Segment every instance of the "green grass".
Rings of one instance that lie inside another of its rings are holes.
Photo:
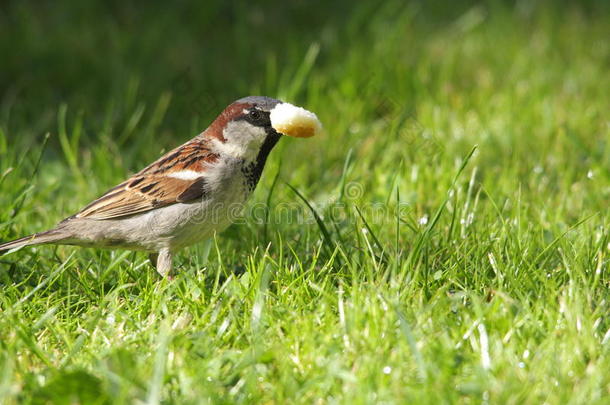
[[[228,102],[251,93],[291,100],[319,114],[327,133],[312,140],[284,139],[273,153],[245,217],[215,240],[180,253],[175,281],[160,280],[142,253],[40,246],[0,257],[0,403],[491,403],[604,404],[610,399],[610,118],[610,23],[608,6],[598,1],[579,7],[568,4],[519,2],[516,6],[494,1],[485,5],[387,2],[339,3],[332,9],[295,2],[262,6],[243,2],[196,7],[183,4],[161,12],[158,6],[71,6],[68,0],[38,7],[17,1],[0,8],[0,50],[3,56],[0,83],[0,241],[48,228],[165,151],[197,134]]]

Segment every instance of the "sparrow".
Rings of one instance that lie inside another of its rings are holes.
[[[316,115],[302,108],[271,98],[259,96],[249,96],[233,102],[203,132],[184,144],[170,151],[151,164],[111,189],[78,212],[60,222],[55,228],[1,244],[0,251],[13,251],[25,246],[52,244],[145,251],[149,253],[150,261],[162,277],[169,277],[172,267],[172,258],[176,252],[183,248],[209,238],[225,229],[255,189],[269,154],[282,135],[305,138],[313,136],[321,130],[321,124]]]

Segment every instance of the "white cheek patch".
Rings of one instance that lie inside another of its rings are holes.
[[[222,155],[227,155],[232,157],[241,159],[244,152],[244,148],[229,141],[224,142],[217,139],[213,139],[214,149]]]
[[[217,139],[213,140],[215,146],[220,153],[239,159],[243,159],[247,161],[251,161],[255,159],[258,154],[263,143],[267,135],[264,128],[254,126],[244,121],[234,121],[228,123],[222,134],[227,141],[223,142]]]
[[[276,131],[288,136],[297,137],[310,137],[315,135],[321,131],[322,127],[321,123],[315,114],[300,107],[295,106],[289,103],[280,103],[273,108],[270,113],[270,118],[272,126]]]

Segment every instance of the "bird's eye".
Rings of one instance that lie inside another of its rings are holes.
[[[256,109],[253,109],[249,111],[249,116],[252,121],[257,122],[261,121],[263,119],[263,115],[262,112]]]

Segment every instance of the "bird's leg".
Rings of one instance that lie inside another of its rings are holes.
[[[169,248],[163,248],[159,251],[158,255],[156,269],[161,276],[166,278],[171,279],[170,273],[172,268],[172,256],[171,252]]]
[[[149,259],[151,263],[156,270],[161,276],[166,278],[171,279],[171,275],[170,274],[172,266],[172,256],[171,251],[167,248],[163,248],[157,253],[153,253],[149,254]]]

